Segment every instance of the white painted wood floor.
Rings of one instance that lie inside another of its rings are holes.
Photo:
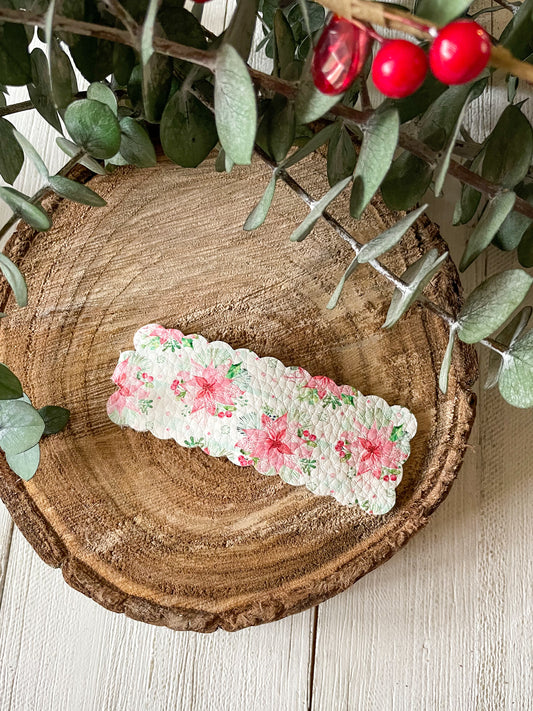
[[[532,412],[511,409],[494,393],[479,392],[477,424],[464,465],[449,496],[424,530],[390,561],[357,583],[353,588],[315,609],[272,624],[235,633],[218,632],[207,636],[151,627],[107,611],[67,586],[58,570],[48,569],[13,525],[5,508],[0,503],[0,711],[343,711],[496,711],[533,709],[532,581],[533,555],[531,515],[533,501],[530,459],[533,424]],[[16,126],[37,146],[49,167],[58,169],[65,160],[56,148],[52,130],[32,112],[15,117]],[[503,86],[472,108],[471,129],[482,136],[503,108]],[[514,258],[491,249],[463,279],[468,290],[486,273],[517,265]],[[215,0],[204,8],[211,27],[220,31],[225,19],[226,2]],[[16,186],[30,195],[38,188],[38,177],[26,166]],[[449,227],[443,230],[456,258],[463,246],[466,232]],[[458,191],[452,182],[446,187],[447,215]],[[445,225],[442,205],[434,205],[429,214]],[[481,361],[482,374],[487,370],[484,354]],[[1,207],[0,222],[9,214]]]

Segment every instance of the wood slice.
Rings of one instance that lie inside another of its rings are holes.
[[[440,319],[417,304],[393,330],[382,330],[392,288],[367,265],[351,278],[335,311],[325,310],[330,296],[353,254],[323,220],[302,244],[290,243],[289,235],[308,210],[286,186],[280,183],[266,224],[254,233],[243,232],[242,225],[269,180],[269,170],[259,160],[228,175],[215,173],[212,159],[194,171],[163,163],[150,170],[122,169],[107,177],[94,177],[88,182],[109,204],[99,210],[49,198],[55,226],[46,234],[20,227],[6,249],[29,282],[29,307],[18,310],[7,287],[0,292],[1,308],[10,314],[1,324],[0,358],[19,376],[36,407],[52,404],[70,407],[73,416],[64,433],[43,440],[41,468],[29,483],[22,482],[1,461],[0,494],[22,532],[47,564],[60,566],[68,583],[108,608],[140,620],[181,630],[233,630],[270,621],[308,608],[340,592],[395,553],[423,525],[448,492],[461,462],[474,417],[475,397],[469,389],[478,370],[473,349],[460,344],[455,351],[448,395],[438,392],[437,373],[446,346],[448,331]],[[111,378],[120,351],[130,349],[136,328],[152,321],[275,357],[287,365],[296,365],[412,409],[420,423],[392,512],[375,517],[246,468],[111,424],[105,405],[114,388]],[[435,226],[423,217],[385,262],[398,273],[430,248],[446,249]],[[396,221],[380,201],[375,201],[358,223],[348,220],[347,195],[337,199],[333,211],[363,243]],[[428,296],[449,309],[456,310],[460,299],[457,272],[450,262],[428,288]],[[316,197],[326,192],[324,159],[316,154],[294,169],[294,176]]]

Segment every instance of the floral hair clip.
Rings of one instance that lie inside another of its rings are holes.
[[[365,396],[350,386],[337,384],[325,376],[312,376],[302,368],[285,366],[276,358],[259,356],[247,349],[234,350],[224,342],[209,342],[200,335],[185,335],[178,330],[150,324],[138,330],[134,338],[135,350],[122,353],[112,378],[118,389],[108,400],[108,415],[116,424],[151,433],[161,439],[173,439],[183,447],[200,447],[207,455],[226,457],[237,466],[252,466],[263,475],[278,475],[288,484],[306,486],[313,494],[333,496],[340,504],[360,507],[371,514],[384,514],[393,507],[402,474],[402,466],[410,453],[410,441],[416,431],[416,419],[406,408],[389,405],[378,396]]]

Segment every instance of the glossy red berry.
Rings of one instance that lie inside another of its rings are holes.
[[[372,68],[372,78],[377,88],[385,95],[391,98],[403,98],[415,92],[423,84],[428,68],[428,62],[426,54],[417,44],[404,40],[393,40],[384,44],[375,57]]]
[[[457,20],[444,27],[439,33],[430,50],[429,56],[431,69],[436,78],[442,82],[451,85],[467,83],[477,77],[483,69],[487,66],[491,51],[491,44],[489,35],[479,24],[470,20]]]
[[[372,44],[372,40],[368,33],[344,18],[334,15],[324,29],[314,50],[311,67],[311,72],[315,86],[324,94],[335,95],[343,93],[350,85],[362,70]]]

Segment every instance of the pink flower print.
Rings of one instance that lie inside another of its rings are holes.
[[[264,413],[261,417],[261,428],[244,430],[245,437],[237,442],[236,446],[244,451],[250,458],[259,460],[257,468],[259,472],[267,472],[272,466],[278,474],[283,465],[299,472],[298,459],[309,454],[308,449],[298,436],[298,425],[294,423],[287,423],[287,413],[273,421]]]
[[[192,373],[179,372],[178,377],[184,376],[183,386],[186,391],[184,400],[191,408],[191,414],[205,409],[209,415],[215,415],[217,405],[234,405],[234,399],[244,392],[230,379],[226,377],[231,364],[223,364],[215,367],[211,364],[205,368],[197,364],[192,364]]]
[[[309,374],[301,367],[291,370],[288,374],[284,374],[283,377],[290,381],[295,382],[299,382],[302,380],[308,380]]]
[[[166,329],[159,325],[153,327],[148,335],[152,337],[154,336],[159,338],[161,346],[165,343],[170,339],[174,339],[180,344],[183,338],[183,333],[176,329]]]
[[[331,379],[325,376],[313,376],[304,387],[311,389],[316,389],[320,400],[322,400],[329,393],[339,398],[341,397],[341,388]]]
[[[397,469],[407,457],[408,455],[399,448],[396,443],[390,440],[393,424],[379,429],[374,421],[370,429],[361,424],[357,425],[357,433],[345,432],[342,436],[345,440],[345,447],[355,455],[360,454],[358,459],[356,455],[350,463],[357,465],[357,475],[363,475],[369,472],[375,477],[380,478],[382,468]]]
[[[119,389],[111,395],[108,401],[107,408],[109,413],[116,411],[121,415],[125,406],[139,413],[138,408],[132,407],[131,401],[128,406],[128,399],[135,395],[138,398],[143,398],[147,396],[148,392],[144,386],[143,381],[137,378],[137,374],[141,369],[137,367],[133,370],[129,367],[127,358],[119,362],[113,374],[112,379]]]

